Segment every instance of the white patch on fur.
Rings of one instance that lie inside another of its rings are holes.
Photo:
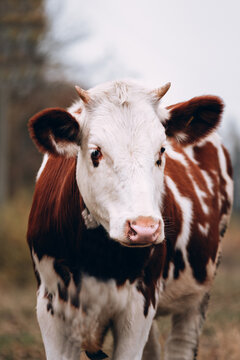
[[[53,261],[54,263],[54,258],[46,256],[42,256],[44,257],[39,261],[37,255],[36,256],[34,252],[32,252],[34,263],[39,274],[41,279],[41,284],[45,284],[49,292],[57,293],[57,283],[58,281],[62,281],[60,277],[59,278],[54,270]]]
[[[55,315],[53,317],[46,309],[48,303],[48,299],[44,297],[44,288],[41,286],[38,293],[37,300],[37,314],[38,322],[40,327],[45,349],[47,360],[57,360],[55,359],[64,360],[79,360],[80,356],[80,350],[79,343],[75,343],[69,340],[68,333],[69,327],[68,323],[64,322],[62,318]]]
[[[229,200],[231,204],[233,200],[233,182],[227,172],[227,164],[225,155],[222,148],[221,144],[219,144],[218,149],[219,164],[220,164],[221,173],[227,185],[226,188],[225,187],[228,196],[228,200]],[[231,209],[230,210],[231,212]]]
[[[189,172],[188,171],[188,176],[190,177],[196,193],[200,202],[203,211],[207,216],[209,213],[209,209],[206,203],[205,204],[205,199],[209,196],[203,191],[202,191],[194,180],[194,179],[191,173]],[[199,165],[195,158],[194,157],[193,147],[192,146],[188,146],[183,149],[186,154],[191,161],[195,164],[199,166]],[[211,179],[210,180],[211,182]]]
[[[121,82],[116,82],[115,84],[116,94],[119,99],[120,106],[128,102],[128,85]]]
[[[185,133],[183,132],[179,132],[175,134],[175,139],[180,143],[187,141],[188,137],[189,136]]]
[[[47,356],[49,360],[62,359],[67,359],[74,360],[79,359],[80,349],[85,346],[98,346],[104,328],[108,325],[111,319],[114,323],[116,342],[113,358],[115,360],[141,359],[143,348],[147,340],[149,332],[155,312],[151,304],[149,307],[148,315],[144,317],[144,298],[141,292],[137,291],[135,283],[131,284],[127,281],[122,287],[117,287],[115,280],[103,281],[98,280],[94,277],[82,274],[81,285],[79,295],[80,307],[76,308],[72,306],[70,300],[72,295],[76,295],[76,287],[72,278],[68,287],[68,301],[63,301],[59,298],[57,284],[63,284],[61,279],[54,270],[54,259],[45,255],[40,261],[33,252],[33,258],[36,268],[39,273],[41,280],[41,284],[38,292],[37,311],[38,319],[41,330]],[[46,292],[52,296],[53,315],[47,310],[47,305],[49,300],[46,296]]]
[[[192,211],[192,201],[188,198],[181,195],[176,185],[172,179],[168,176],[166,176],[166,183],[169,188],[172,192],[176,201],[181,209],[182,215],[182,224],[180,233],[177,238],[176,244],[176,248],[178,248],[182,250],[185,260],[187,259],[186,248],[191,233]]]
[[[185,262],[185,267],[184,271],[179,273],[179,278],[175,279],[170,275],[164,282],[164,291],[159,293],[159,300],[157,314],[162,315],[173,313],[180,313],[188,310],[189,308],[197,306],[202,295],[209,290],[211,283],[211,276],[209,276],[209,280],[203,284],[199,284],[193,276],[192,269],[189,264],[187,259]],[[171,262],[170,264],[173,269],[173,265]]]
[[[197,165],[199,165],[194,156],[193,146],[191,145],[187,146],[186,145],[183,149],[183,150],[191,161]]]
[[[71,113],[74,117],[75,118],[77,116],[81,116],[84,106],[82,106],[83,102],[81,99],[76,100],[70,107],[68,107],[67,111]]]
[[[215,144],[219,144],[221,143],[221,139],[219,135],[216,131],[215,131],[211,133],[207,136],[199,140],[197,144],[198,147],[203,147],[209,142],[210,142],[214,145]]]
[[[227,194],[228,200],[232,205],[233,199],[233,181],[229,175],[228,176],[227,167],[227,162],[223,149],[220,136],[216,133],[212,133],[208,138],[208,139],[217,150],[220,168],[221,174],[225,181],[226,181],[226,185],[225,189]],[[228,225],[229,220],[232,208],[232,206],[230,206],[228,213],[229,214],[224,214],[220,222],[219,232],[220,230],[220,233],[222,229]],[[218,196],[219,207],[221,207],[222,203],[222,199],[219,193]],[[219,181],[219,174],[216,173],[218,172],[213,172],[216,176],[217,181]]]
[[[157,113],[159,118],[161,122],[165,125],[167,121],[170,117],[170,111],[167,109],[160,106],[160,104],[159,104],[157,109]]]
[[[209,196],[203,191],[202,191],[194,180],[192,175],[189,171],[188,173],[188,177],[189,176],[191,180],[196,194],[198,198],[202,209],[205,214],[208,215],[209,213],[209,209],[206,203],[205,204],[205,199]]]
[[[198,227],[200,232],[205,236],[207,237],[209,232],[210,226],[210,224],[209,223],[205,223],[204,227],[202,224],[198,223]]]
[[[87,229],[93,229],[98,227],[99,225],[99,224],[90,213],[86,207],[82,212],[82,216],[84,220],[85,226],[86,224]]]
[[[170,143],[167,150],[167,154],[170,158],[179,162],[186,167],[188,167],[188,164],[185,157],[182,153],[175,151],[171,145]]]
[[[51,140],[59,155],[62,155],[68,157],[76,157],[79,149],[79,146],[74,143],[69,143],[58,141],[57,143],[54,139],[53,136],[50,135]]]
[[[212,180],[210,176],[207,171],[200,169],[203,176],[207,185],[207,187],[209,191],[212,194],[210,195],[214,195],[214,185]]]
[[[45,167],[49,157],[50,156],[46,153],[47,154],[44,154],[43,158],[42,163],[39,169],[36,177],[36,180],[37,182],[40,177]]]

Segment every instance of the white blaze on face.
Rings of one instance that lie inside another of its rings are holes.
[[[149,96],[143,89],[130,85],[114,83],[108,88],[103,89],[99,88],[93,89],[90,95],[93,100],[93,105],[86,110],[86,116],[82,125],[82,139],[81,148],[78,155],[77,172],[77,180],[79,188],[88,209],[97,222],[103,225],[108,232],[111,238],[123,242],[127,241],[125,228],[127,221],[131,221],[141,217],[150,217],[160,222],[161,231],[157,243],[164,239],[164,226],[160,211],[161,197],[163,190],[163,173],[165,161],[163,153],[161,157],[161,166],[156,164],[162,147],[166,146],[165,130],[156,112]],[[98,166],[94,167],[91,158],[91,152],[95,149],[101,149],[102,158],[99,162]]]

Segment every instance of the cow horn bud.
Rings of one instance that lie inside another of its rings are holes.
[[[155,95],[156,97],[158,102],[163,96],[164,96],[169,89],[171,85],[171,83],[169,82],[167,83],[161,87],[155,90],[154,93],[155,91]]]
[[[85,104],[89,103],[90,99],[90,97],[87,91],[82,89],[79,86],[75,86],[75,88],[78,94],[81,99]]]

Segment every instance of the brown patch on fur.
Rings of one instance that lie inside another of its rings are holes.
[[[219,215],[219,221],[223,215],[228,213],[231,206],[226,190],[226,182],[223,177],[218,157],[217,149],[211,142],[207,142],[204,146],[200,147],[196,146],[194,147],[194,151],[195,157],[199,164],[199,167],[204,170],[207,171],[213,182],[214,186],[214,192],[215,196],[211,197],[212,205],[211,207],[215,214],[216,212],[216,206],[218,209],[218,204],[217,199],[220,195],[221,203],[221,207]],[[224,147],[223,149],[226,159],[228,172],[231,178],[232,176],[232,170],[230,158],[226,149]]]
[[[75,308],[79,308],[80,304],[79,296],[79,292],[77,290],[75,294],[71,296],[71,305],[75,307]]]
[[[188,164],[188,168],[179,162],[166,156],[166,161],[165,174],[169,176],[175,183],[181,195],[189,199],[192,203],[192,208],[193,216],[189,241],[187,247],[189,262],[192,268],[193,273],[196,280],[202,283],[207,279],[207,265],[210,257],[214,263],[216,257],[219,240],[219,233],[218,229],[219,223],[219,215],[217,195],[219,189],[214,185],[214,196],[211,195],[199,167],[189,159],[185,157]],[[169,244],[168,234],[166,237],[168,244],[168,252],[164,275],[167,277],[167,264],[171,261],[180,268],[175,270],[174,276],[179,276],[179,271],[183,271],[184,267],[180,259],[176,260],[175,242],[180,231],[181,221],[179,224],[179,219],[181,215],[181,209],[172,195],[171,201],[169,198],[171,193],[166,186],[167,193],[165,203],[170,202],[172,209],[172,215],[168,215],[164,213],[164,219],[170,217],[172,223],[178,222],[178,234],[175,234]],[[215,167],[218,160],[216,149],[210,149],[210,157],[204,154],[203,162],[206,156],[208,164],[206,166],[206,172]],[[209,214],[205,214],[197,194],[192,183],[192,179],[202,191],[206,192],[206,197],[204,201],[209,210]],[[207,237],[202,234],[198,228],[198,224],[204,225],[210,223],[209,232]],[[173,149],[183,153],[180,146],[175,144]],[[213,159],[211,159],[211,150],[212,151]],[[205,147],[200,147],[201,151]],[[213,183],[216,184],[216,178]]]
[[[175,248],[176,240],[181,231],[182,215],[181,209],[179,205],[175,200],[173,194],[165,183],[165,187],[166,191],[163,201],[163,216],[165,227],[166,249],[167,247],[166,257],[163,274],[163,278],[166,279],[168,276],[170,262],[174,262],[175,252]],[[168,160],[166,160],[166,168],[167,166]]]
[[[184,271],[185,267],[185,263],[183,258],[182,251],[180,249],[176,249],[175,251],[174,258],[174,279],[178,279],[180,272],[180,271]]]
[[[59,298],[65,302],[69,301],[68,300],[68,291],[66,287],[67,286],[62,286],[58,281],[58,285],[57,283]]]
[[[44,297],[47,299],[48,299],[47,308],[48,313],[50,310],[51,315],[54,315],[54,311],[52,303],[53,297],[52,293],[48,293],[47,289],[45,289]]]
[[[62,259],[55,259],[54,262],[54,269],[57,274],[61,277],[64,283],[65,287],[69,287],[68,286],[70,282],[71,276],[70,278],[70,273],[68,268],[65,263],[64,265],[64,260]]]
[[[152,303],[154,309],[156,305],[155,292],[157,282],[160,278],[163,271],[166,255],[166,243],[164,242],[154,246],[147,262],[145,269],[143,269],[142,275],[139,279],[136,286],[137,290],[143,294],[145,300],[144,307],[144,316],[146,317],[148,314],[149,307]]]
[[[54,311],[53,308],[52,303],[48,302],[47,305],[47,311],[49,312],[50,310],[51,315],[54,315]]]

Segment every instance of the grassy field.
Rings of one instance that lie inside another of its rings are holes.
[[[35,302],[36,284],[33,276],[30,258],[25,239],[27,216],[30,200],[28,194],[22,193],[11,203],[0,210],[0,217],[1,221],[0,228],[0,342],[0,360],[39,360],[45,358],[40,334],[35,314]],[[223,258],[212,291],[210,305],[207,318],[200,341],[199,360],[240,360],[240,217],[234,216],[223,243]],[[160,341],[163,346],[169,332],[169,318],[160,318],[159,325],[161,332]],[[111,340],[110,334],[106,340],[104,346],[106,353],[110,354]]]

